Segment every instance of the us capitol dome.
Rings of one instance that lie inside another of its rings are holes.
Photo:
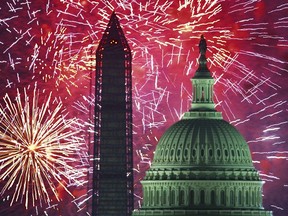
[[[263,183],[260,178],[258,171],[254,168],[248,144],[234,126],[223,120],[221,113],[215,110],[215,105],[213,101],[213,90],[214,80],[207,66],[206,53],[207,48],[206,41],[202,35],[199,45],[200,54],[199,67],[191,80],[193,88],[193,98],[190,110],[184,114],[182,118],[167,130],[158,142],[152,164],[145,177],[141,182],[143,189],[143,201],[141,209],[133,211],[133,216],[272,216],[272,212],[263,210],[262,199],[262,187]]]

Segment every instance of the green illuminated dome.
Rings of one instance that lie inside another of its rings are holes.
[[[230,124],[222,119],[222,115],[214,109],[215,105],[213,101],[213,89],[214,81],[207,66],[206,55],[206,41],[202,35],[199,46],[200,50],[199,67],[192,79],[193,93],[192,108],[183,115],[182,119],[171,126],[164,134],[159,141],[156,148],[154,158],[151,166],[142,182],[143,190],[143,201],[141,209],[134,211],[132,216],[271,216],[272,212],[264,210],[262,204],[262,182],[259,177],[259,174],[253,165],[248,145],[240,133]]]
[[[208,166],[214,169],[222,167],[226,169],[233,168],[233,169],[238,168],[254,169],[251,158],[249,147],[240,133],[231,125],[227,122],[221,119],[216,119],[193,117],[188,118],[184,116],[183,119],[171,126],[164,134],[158,143],[151,168],[154,169],[166,167],[175,168],[186,168],[194,170],[197,169],[201,169],[205,164],[205,170]]]

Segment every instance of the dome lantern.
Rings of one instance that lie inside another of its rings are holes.
[[[203,35],[202,34],[199,44],[199,51],[200,55],[199,60],[199,67],[196,72],[193,78],[191,79],[193,88],[193,100],[191,106],[191,111],[215,111],[215,105],[213,101],[213,92],[214,80],[212,76],[210,71],[207,66],[206,52],[207,48],[207,44],[205,39]]]

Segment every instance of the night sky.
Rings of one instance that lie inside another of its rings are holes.
[[[93,119],[95,67],[95,52],[113,10],[115,10],[132,51],[133,83],[133,96],[135,204],[135,208],[139,207],[142,195],[140,182],[150,165],[157,142],[166,129],[177,120],[189,109],[192,96],[191,79],[198,66],[197,60],[199,56],[198,45],[201,34],[205,35],[208,47],[207,53],[208,65],[216,82],[214,89],[216,109],[223,113],[223,117],[238,129],[249,144],[254,164],[265,183],[263,187],[263,199],[265,209],[274,211],[274,216],[288,216],[288,210],[288,142],[287,94],[288,86],[288,3],[284,0],[257,0],[253,1],[243,0],[228,1],[221,0],[199,1],[185,0],[173,1],[167,0],[107,1],[45,0],[41,1],[23,0],[5,0],[0,2],[0,115],[0,215],[78,215],[88,215],[91,192],[88,181],[91,177],[91,161],[89,155],[93,146]],[[26,151],[15,151],[21,147],[34,151],[31,147],[25,146],[20,140],[30,140],[29,130],[19,129],[24,135],[18,134],[6,129],[17,128],[15,118],[24,115],[28,115],[26,124],[36,124],[35,129],[44,128],[48,133],[37,133],[37,138],[46,148],[37,149],[33,160],[22,164],[22,170],[35,160],[43,161],[54,158],[48,168],[51,172],[39,169],[36,178],[40,178],[41,173],[46,173],[47,178],[54,182],[50,184],[44,178],[43,183],[47,189],[45,194],[43,187],[32,187],[36,184],[15,167],[13,172],[7,168],[19,160],[24,162]],[[68,143],[69,149],[51,144],[51,138],[66,133],[67,137],[63,137],[62,144]],[[65,131],[53,130],[56,124],[66,125]],[[29,107],[36,98],[33,110],[29,113]],[[5,148],[5,144],[10,143],[11,148]],[[12,174],[15,181],[8,181]],[[32,112],[38,113],[34,120]],[[4,123],[5,115],[9,121]],[[49,124],[46,129],[44,123]],[[44,145],[43,140],[49,142]]]

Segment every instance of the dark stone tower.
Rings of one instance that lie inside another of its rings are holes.
[[[200,56],[199,61],[199,67],[192,79],[193,91],[193,97],[191,109],[185,113],[181,119],[170,127],[159,140],[151,166],[142,182],[143,190],[143,201],[141,209],[133,212],[134,216],[228,216],[271,216],[272,213],[263,209],[262,202],[262,182],[256,169],[254,168],[248,145],[241,134],[230,124],[222,119],[222,114],[214,109],[213,92],[214,80],[207,66],[206,53],[207,48],[206,41],[202,35],[199,45]]]
[[[95,113],[95,129],[93,187],[93,203],[92,216],[130,216],[133,209],[133,181],[132,138],[132,91],[131,68],[131,52],[119,22],[114,12],[113,13],[96,52],[96,74]]]

